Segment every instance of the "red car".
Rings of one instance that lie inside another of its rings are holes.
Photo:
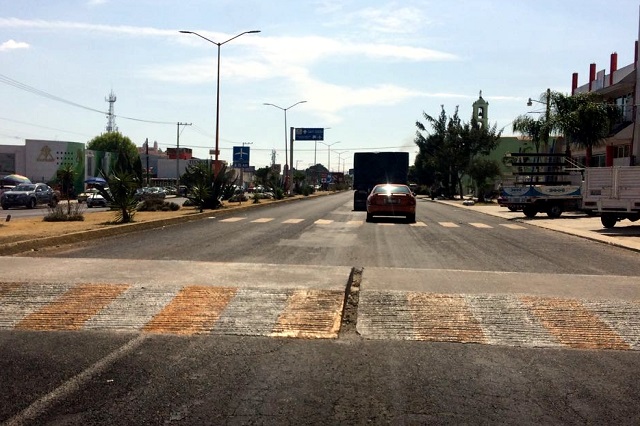
[[[366,218],[367,222],[371,221],[374,216],[405,216],[408,222],[415,223],[416,200],[415,195],[407,185],[401,184],[379,184],[373,188],[367,199],[367,214]]]

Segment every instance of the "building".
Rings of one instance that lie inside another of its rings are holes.
[[[639,46],[638,41],[635,41],[635,61],[621,68],[618,67],[618,56],[615,51],[610,57],[609,73],[604,69],[598,71],[595,63],[590,64],[588,80],[584,85],[578,86],[578,73],[573,73],[571,95],[593,92],[603,96],[605,100],[618,106],[621,111],[621,120],[614,125],[611,135],[603,141],[601,145],[593,148],[592,166],[636,165],[640,154],[640,126],[635,126],[640,120],[640,111],[636,106],[640,98],[640,89],[638,68]],[[585,155],[584,150],[573,150],[573,156],[581,164],[585,164]]]

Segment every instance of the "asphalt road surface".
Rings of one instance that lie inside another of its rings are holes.
[[[389,218],[366,224],[363,212],[352,212],[350,192],[253,209],[184,224],[1,259],[18,271],[0,284],[0,420],[10,424],[382,424],[475,423],[564,424],[639,424],[640,364],[640,264],[637,253],[528,225],[423,200],[419,201],[416,224]]]

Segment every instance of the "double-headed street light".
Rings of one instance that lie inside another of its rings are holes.
[[[331,146],[335,144],[339,143],[342,141],[337,141],[330,144],[325,143],[321,141],[317,141],[320,142],[322,144],[327,146],[328,148],[328,161],[327,168],[328,172],[331,172],[330,168],[330,164]]]
[[[287,135],[287,110],[290,109],[299,104],[308,102],[306,100],[302,100],[297,102],[290,106],[286,108],[281,107],[277,105],[270,103],[264,103],[264,105],[272,106],[281,110],[284,111],[284,130],[285,152],[285,160],[284,181],[284,189],[287,193],[288,185],[288,177],[289,177],[287,149],[288,142]],[[291,160],[293,163],[293,158]]]
[[[532,106],[534,102],[542,104],[546,106],[545,124],[546,126],[544,135],[545,139],[545,148],[548,147],[550,130],[549,127],[550,118],[551,96],[551,92],[549,88],[546,91],[546,102],[534,100],[531,98],[528,99],[527,106]]]
[[[340,171],[340,165],[342,161],[342,155],[349,152],[348,150],[343,150],[345,151],[334,151],[338,156],[339,159],[338,164],[338,174]],[[344,170],[343,171],[344,173]]]
[[[214,176],[217,177],[219,170],[219,120],[220,88],[220,47],[225,44],[245,34],[259,33],[260,30],[245,31],[223,42],[218,43],[207,38],[196,32],[184,30],[179,30],[180,33],[195,35],[211,43],[217,45],[217,75],[216,98],[216,122],[215,145],[215,150],[214,154],[215,158],[214,167]]]

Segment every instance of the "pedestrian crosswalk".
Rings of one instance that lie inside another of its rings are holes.
[[[424,227],[440,227],[453,229],[466,227],[470,227],[478,229],[487,229],[504,228],[512,230],[521,230],[528,229],[526,226],[514,223],[501,223],[497,225],[492,225],[481,222],[470,222],[466,223],[462,222],[438,221],[429,222],[421,221],[407,224],[402,218],[384,220],[368,223],[364,220],[350,220],[318,219],[312,220],[300,218],[296,218],[280,219],[272,217],[265,217],[253,219],[241,216],[219,219],[219,223],[236,223],[244,221],[248,223],[257,224],[280,223],[281,224],[300,224],[306,222],[321,226],[343,225],[356,227],[365,225],[370,226],[388,227],[397,226]]]

